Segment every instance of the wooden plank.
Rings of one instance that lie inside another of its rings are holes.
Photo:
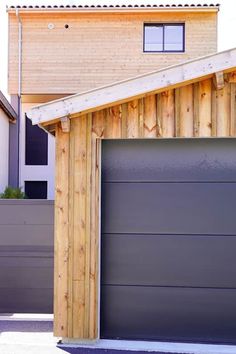
[[[188,85],[181,88],[180,89],[180,103],[179,101],[180,106],[179,129],[179,136],[182,137],[192,137],[193,135],[193,85]]]
[[[85,338],[89,338],[90,318],[90,274],[91,258],[93,262],[93,254],[91,254],[90,246],[91,238],[91,188],[92,166],[92,141],[91,137],[92,129],[92,114],[88,114],[86,118],[87,125],[86,146],[86,164],[87,162],[86,171],[86,229],[85,252],[85,258],[86,262],[85,269],[85,313],[84,334]]]
[[[54,257],[54,335],[66,337],[68,336],[68,263],[69,241],[69,206],[68,202],[69,192],[69,135],[62,132],[61,128],[58,124],[56,127],[56,172],[55,201],[55,216]]]
[[[162,115],[161,119],[162,123],[162,136],[165,137],[172,137],[174,136],[175,124],[175,108],[174,103],[175,105],[174,98],[174,90],[169,90],[162,93],[161,92],[162,108]]]
[[[157,110],[156,103],[156,95],[151,95],[144,98],[144,137],[147,138],[152,138],[157,136],[157,115],[156,108]]]
[[[194,84],[193,83],[194,106],[194,114],[193,131],[194,137],[198,137],[199,135],[199,101],[199,82]]]
[[[230,89],[230,84],[226,83],[223,89],[219,90],[217,90],[217,135],[218,137],[222,137],[229,136],[230,130],[230,123],[229,125],[230,119],[230,108],[231,104]]]
[[[94,135],[98,138],[102,138],[104,137],[105,129],[105,120],[104,111],[102,110],[95,112],[92,115],[92,129],[93,135]]]
[[[163,133],[162,135],[162,97],[161,93],[156,95],[156,104],[157,120],[157,137],[162,137]]]
[[[179,137],[180,135],[180,89],[176,89],[174,90],[175,92],[175,137]]]
[[[211,122],[212,122],[211,135],[212,137],[216,137],[217,135],[217,92],[214,86],[213,81],[211,87],[212,96],[211,105],[212,109],[212,113]]]
[[[134,100],[127,103],[127,111],[126,126],[127,132],[126,134],[127,138],[138,138],[139,136],[139,110],[138,112],[139,105],[138,100]]]
[[[231,100],[230,117],[230,136],[236,136],[236,80],[235,83],[231,83],[230,86],[231,96]]]
[[[120,105],[116,105],[107,109],[107,130],[106,134],[107,134],[109,138],[113,138],[120,137],[121,135],[121,107]]]
[[[99,282],[98,270],[99,264],[99,255],[100,223],[100,163],[101,143],[101,139],[103,136],[98,135],[97,129],[94,129],[94,125],[97,126],[99,117],[96,117],[97,120],[93,119],[92,133],[91,160],[91,214],[90,218],[91,222],[90,230],[91,234],[90,245],[90,300],[89,325],[89,339],[96,339],[98,336],[98,316],[99,306],[98,302]],[[99,119],[103,120],[102,115]]]
[[[73,270],[74,254],[73,249],[74,227],[74,177],[75,177],[74,173],[69,173],[69,230],[69,250],[68,273],[68,337],[73,337],[73,276],[72,278]],[[75,157],[74,159],[76,139],[75,134],[75,129],[73,129],[74,124],[72,121],[72,128],[70,131],[70,146],[69,167],[69,171],[74,171],[74,167]]]
[[[207,137],[211,136],[211,130],[212,126],[211,117],[211,86],[212,82],[211,79],[210,79],[199,82],[199,136],[202,137]]]
[[[127,103],[125,103],[121,105],[122,109],[121,107],[121,116],[122,132],[122,138],[127,138],[127,122],[128,108]]]
[[[73,280],[73,314],[77,314],[73,316],[73,338],[85,338],[85,305],[86,301],[85,296],[85,283],[86,261],[86,233],[87,229],[86,220],[86,206],[87,186],[86,184],[87,180],[86,176],[87,166],[87,156],[86,152],[87,148],[86,140],[87,130],[87,116],[83,116],[79,119],[73,121],[73,128],[75,132],[75,142],[76,140],[74,155],[74,206],[73,213],[74,211],[73,228],[73,273],[69,275]]]
[[[142,98],[140,99],[139,100],[139,138],[142,138],[144,135],[144,99]]]

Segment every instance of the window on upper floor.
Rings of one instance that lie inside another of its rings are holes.
[[[166,24],[154,23],[144,23],[144,44],[143,48],[144,52],[184,52],[185,48],[185,42],[184,38],[185,36],[184,31],[185,33],[185,27],[183,23],[170,23]]]

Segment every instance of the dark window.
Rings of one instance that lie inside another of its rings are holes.
[[[47,181],[25,181],[25,193],[28,199],[47,199]]]
[[[163,24],[149,23],[144,25],[144,52],[184,52],[185,48],[184,37],[185,28],[183,23],[179,24]]]
[[[33,126],[31,122],[31,120],[26,117],[26,121],[25,154],[25,164],[28,165],[47,165],[48,163],[48,137],[46,133],[41,129],[37,126]]]

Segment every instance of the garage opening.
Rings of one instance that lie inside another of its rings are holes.
[[[101,258],[102,262],[101,275],[101,337],[111,339],[186,341],[220,343],[236,343],[236,176],[236,139],[197,139],[123,140],[103,140],[102,145],[102,214],[101,237],[102,243]]]

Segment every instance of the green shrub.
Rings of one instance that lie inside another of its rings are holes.
[[[10,187],[6,187],[4,191],[0,196],[1,199],[25,199],[26,197],[25,193],[23,192],[22,192],[21,188],[15,188],[8,186]]]

